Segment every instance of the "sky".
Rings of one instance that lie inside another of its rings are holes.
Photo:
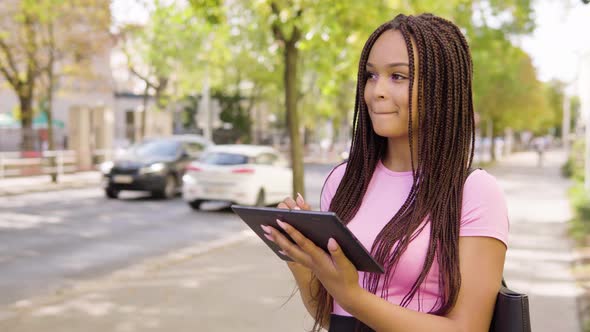
[[[567,82],[571,82],[577,78],[579,70],[579,64],[581,56],[587,53],[590,58],[590,4],[584,5],[581,0],[533,0],[536,17],[537,28],[533,34],[525,37],[518,41],[521,47],[531,55],[534,64],[538,71],[539,79],[543,81],[548,81],[552,79],[557,79]],[[145,22],[148,16],[147,12],[141,4],[143,2],[151,3],[151,0],[112,0],[112,7],[115,24],[122,22],[131,22],[138,23]],[[173,2],[182,0],[167,0]]]
[[[584,5],[581,0],[536,0],[535,7],[537,28],[533,34],[522,39],[521,47],[530,54],[537,69],[541,80],[546,81],[556,78],[569,83],[576,78],[579,70],[579,63],[582,55],[587,54],[586,57],[590,57],[590,4]],[[570,3],[570,9],[565,8],[564,3]]]
[[[114,23],[115,26],[122,23],[143,23],[147,21],[148,17],[148,13],[143,5],[141,3],[144,1],[134,0],[111,0],[111,7]]]

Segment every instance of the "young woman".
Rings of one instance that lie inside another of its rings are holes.
[[[470,171],[474,147],[474,114],[472,100],[472,64],[468,45],[459,28],[447,20],[428,14],[416,16],[400,15],[379,27],[367,40],[360,58],[352,144],[348,162],[335,167],[327,178],[321,196],[321,210],[335,211],[386,270],[384,275],[358,272],[332,238],[328,243],[329,253],[323,251],[287,223],[279,223],[297,243],[292,243],[274,228],[265,226],[266,235],[296,262],[288,264],[299,287],[304,304],[315,320],[314,330],[323,327],[332,331],[351,331],[360,330],[430,332],[488,332],[495,301],[501,283],[509,226],[504,196],[494,178],[483,170]],[[294,209],[310,209],[299,194],[296,199],[287,198],[278,207]]]

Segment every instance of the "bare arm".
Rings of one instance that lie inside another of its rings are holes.
[[[499,240],[486,237],[460,237],[459,244],[460,266],[462,281],[457,301],[453,309],[445,317],[413,311],[393,304],[363,289],[358,289],[351,298],[343,299],[343,308],[358,319],[378,331],[402,331],[479,332],[488,332],[490,324],[495,300],[500,287],[505,256],[506,248]]]
[[[302,301],[306,308],[309,314],[313,317],[315,317],[317,310],[317,302],[313,298],[313,294],[317,294],[320,284],[317,279],[313,279],[313,275],[311,270],[302,265],[298,263],[292,262],[287,262],[288,266],[292,273],[298,286]],[[322,323],[322,326],[327,329],[328,327],[328,321]]]
[[[282,222],[278,223],[296,243],[290,241],[274,228],[269,227],[269,236],[294,260],[312,270],[324,287],[346,311],[375,330],[399,332],[409,331],[424,332],[430,331],[451,332],[488,332],[495,301],[500,286],[506,249],[501,241],[487,237],[460,237],[459,244],[460,268],[462,281],[457,300],[452,310],[445,317],[414,311],[391,303],[362,288],[358,281],[358,272],[333,239],[328,242],[329,255],[287,223]]]
[[[315,317],[317,310],[317,302],[313,299],[313,295],[318,293],[318,291],[320,284],[317,278],[313,278],[312,270],[296,262],[287,262],[288,267],[293,275],[298,287],[302,301],[308,312],[313,317]],[[278,208],[293,209],[311,210],[310,206],[305,202],[300,195],[295,201],[290,197],[285,198],[278,206]],[[327,321],[320,324],[327,329],[329,322]]]

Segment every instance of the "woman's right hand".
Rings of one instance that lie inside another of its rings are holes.
[[[278,204],[277,208],[296,210],[311,210],[311,208],[305,201],[301,194],[297,193],[297,197],[294,199],[291,197],[286,197],[282,202]],[[296,273],[297,270],[302,271],[311,272],[311,270],[304,266],[298,263],[294,262],[287,261],[287,263],[292,272]]]
[[[278,204],[278,208],[288,209],[301,210],[311,210],[311,207],[306,203],[301,194],[297,193],[297,197],[294,199],[290,197],[286,197],[282,202]]]
[[[317,310],[317,305],[314,294],[318,293],[320,285],[319,281],[314,276],[312,270],[301,264],[293,261],[287,261],[287,264],[294,277],[301,295],[302,300],[307,310],[312,317],[315,317]],[[311,210],[311,207],[306,203],[301,194],[297,193],[297,197],[294,199],[290,197],[285,198],[282,202],[278,204],[277,208],[296,210]]]

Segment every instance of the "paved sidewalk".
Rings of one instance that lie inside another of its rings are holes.
[[[93,186],[99,186],[102,176],[100,172],[96,171],[87,171],[61,175],[58,179],[58,183],[52,183],[50,175],[43,175],[23,177],[0,178],[0,196],[15,195],[32,192],[41,192]]]
[[[572,273],[572,268],[577,256],[572,248],[574,244],[567,236],[568,221],[573,215],[566,195],[571,182],[560,175],[560,168],[565,160],[565,154],[561,151],[552,151],[544,154],[543,167],[537,167],[537,155],[533,152],[515,154],[497,164],[490,172],[496,176],[506,195],[511,225],[508,250],[504,276],[510,288],[528,293],[531,315],[532,332],[558,331],[563,332],[581,332],[577,300],[583,291],[577,286]]]
[[[189,248],[163,257],[155,258],[100,279],[81,283],[56,295],[24,301],[7,308],[0,308],[0,331],[23,332],[58,331],[121,331],[306,331],[312,326],[312,320],[306,313],[297,294],[283,306],[291,294],[295,285],[286,266],[280,261],[249,231],[206,247]],[[575,285],[570,269],[575,257],[566,234],[566,222],[570,216],[566,193],[569,182],[559,176],[559,168],[565,156],[558,151],[546,153],[545,167],[537,169],[535,153],[519,153],[506,158],[488,171],[497,177],[506,194],[511,220],[510,246],[505,269],[505,277],[510,287],[527,292],[530,296],[532,327],[533,332],[580,332],[576,300],[581,291]]]

